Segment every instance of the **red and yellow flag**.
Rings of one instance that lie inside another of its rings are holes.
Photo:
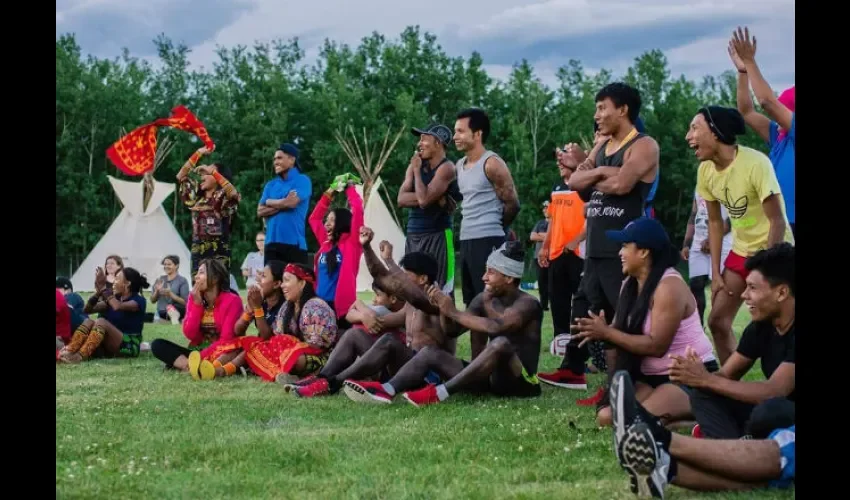
[[[214,147],[214,143],[210,137],[204,124],[184,106],[180,105],[171,110],[171,115],[167,118],[158,119],[151,123],[138,127],[117,141],[107,149],[106,153],[108,158],[124,173],[131,176],[139,176],[153,169],[157,142],[157,133],[158,127],[163,126],[180,129],[191,133],[198,137],[211,151]]]

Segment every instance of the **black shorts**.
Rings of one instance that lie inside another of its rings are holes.
[[[634,378],[634,383],[641,382],[648,385],[654,389],[666,383],[672,383],[668,375],[647,375],[639,372]],[[712,360],[704,363],[705,367],[709,373],[713,373],[719,370],[719,366],[716,360]]]
[[[295,245],[279,243],[267,243],[264,248],[264,265],[267,265],[270,260],[275,260],[283,262],[285,264],[295,263],[300,264],[309,265],[307,251],[301,249]]]
[[[619,258],[595,258],[587,257],[585,263],[582,278],[579,286],[587,301],[589,310],[597,314],[604,309],[606,319],[609,323],[613,318],[621,287],[625,277],[622,271],[622,264]],[[606,349],[612,349],[611,344],[603,343]]]
[[[423,252],[436,259],[438,267],[437,279],[445,294],[453,293],[455,285],[455,272],[454,237],[452,229],[428,233],[418,233],[408,234],[405,241],[405,254],[416,252]]]
[[[540,396],[542,392],[540,384],[536,376],[529,376],[524,367],[522,373],[519,377],[514,375],[508,370],[497,370],[490,376],[489,391],[493,394],[502,397],[527,398]]]

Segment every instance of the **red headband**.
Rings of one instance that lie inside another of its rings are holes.
[[[314,284],[315,282],[314,278],[304,270],[300,267],[293,264],[287,264],[284,270],[285,273],[289,273],[304,281]]]

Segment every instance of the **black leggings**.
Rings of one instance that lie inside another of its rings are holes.
[[[708,275],[703,275],[690,278],[689,285],[691,291],[696,301],[701,325],[703,325],[706,306],[706,296],[705,289],[709,282]]]
[[[156,339],[152,341],[150,346],[152,354],[159,360],[165,364],[167,368],[173,368],[173,365],[177,358],[181,356],[188,357],[191,352],[191,350],[170,341],[163,339]]]

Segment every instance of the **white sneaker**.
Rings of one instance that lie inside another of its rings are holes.
[[[178,325],[180,322],[180,314],[178,310],[172,306],[167,307],[167,314],[171,321],[171,325]]]

